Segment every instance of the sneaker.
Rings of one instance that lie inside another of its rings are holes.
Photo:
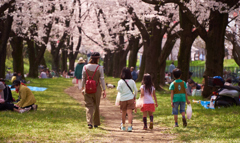
[[[19,113],[22,113],[27,112],[32,109],[31,108],[30,106],[29,108],[21,109],[20,108]]]
[[[180,127],[177,125],[173,126],[176,127]]]
[[[122,126],[121,129],[123,131],[125,131],[125,126]]]
[[[132,132],[132,128],[133,127],[129,126],[127,131],[130,132]]]
[[[150,122],[150,124],[149,128],[152,129],[153,129],[153,122]]]
[[[88,124],[88,128],[91,129],[94,127],[90,124]]]
[[[145,126],[144,125],[143,130],[147,130],[147,126]]]
[[[33,106],[32,104],[32,109],[35,110],[37,110],[38,106],[39,105],[34,104]]]
[[[182,118],[184,128],[185,126],[186,128],[187,124],[186,118]]]

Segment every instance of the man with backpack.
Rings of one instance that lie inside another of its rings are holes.
[[[88,64],[83,67],[82,76],[82,93],[84,96],[86,111],[86,117],[89,130],[90,129],[92,129],[94,123],[94,127],[97,128],[100,124],[100,115],[99,108],[101,96],[102,94],[104,99],[106,96],[105,87],[104,74],[103,67],[98,65],[99,61],[100,55],[98,52],[94,52],[93,54],[92,52],[91,58]]]

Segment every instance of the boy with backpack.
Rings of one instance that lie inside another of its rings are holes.
[[[183,126],[185,127],[187,126],[187,122],[185,116],[185,102],[187,102],[187,104],[190,104],[190,101],[188,100],[187,91],[186,92],[187,87],[186,83],[180,79],[181,77],[181,70],[177,68],[175,68],[172,73],[175,79],[175,81],[170,84],[169,90],[171,90],[171,99],[172,113],[174,116],[175,123],[175,127],[179,127],[178,124],[178,108],[180,105],[180,112],[182,115]]]

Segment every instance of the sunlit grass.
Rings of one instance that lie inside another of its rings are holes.
[[[194,142],[239,142],[240,140],[239,131],[240,133],[240,107],[235,107],[215,109],[215,110],[210,109],[206,109],[199,104],[191,103],[193,109],[193,113],[192,117],[188,122],[188,126],[183,129],[181,116],[178,117],[180,127],[176,128],[173,128],[174,124],[174,121],[172,113],[172,108],[170,102],[170,93],[167,86],[163,88],[167,91],[156,92],[159,107],[158,107],[154,113],[154,122],[159,125],[165,127],[172,128],[167,132],[177,134],[179,141]],[[114,102],[116,98],[117,93],[117,89],[109,89],[107,96]],[[113,84],[117,86],[117,83],[119,79],[110,77],[106,77],[106,81]],[[206,100],[201,97],[195,97],[188,97],[191,102],[193,99],[198,100]],[[142,113],[138,110],[138,117],[140,120]],[[141,83],[137,82],[137,88],[139,89]]]
[[[9,111],[5,111],[0,113],[0,122],[1,126],[0,131],[0,142],[61,142],[78,142],[89,141],[94,140],[99,138],[104,139],[103,135],[106,131],[100,129],[93,129],[91,130],[87,129],[87,126],[84,107],[81,107],[79,102],[75,100],[68,95],[64,93],[64,89],[68,87],[72,86],[70,79],[57,78],[59,79],[26,79],[31,81],[31,86],[45,87],[49,88],[43,92],[33,92],[37,101],[38,106],[38,110],[34,112],[32,111],[28,113],[19,114],[19,113]],[[15,91],[13,91],[14,97],[16,100],[17,96]]]

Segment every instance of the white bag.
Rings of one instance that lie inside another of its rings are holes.
[[[119,106],[120,104],[120,93],[118,92],[115,103],[116,106]]]
[[[139,97],[140,98],[136,100],[136,108],[142,108],[143,106],[143,98]]]
[[[76,84],[76,78],[73,78],[72,80],[72,84]]]
[[[187,114],[187,118],[190,119],[191,119],[192,115],[192,108],[190,103],[189,105],[188,103],[186,112]]]

